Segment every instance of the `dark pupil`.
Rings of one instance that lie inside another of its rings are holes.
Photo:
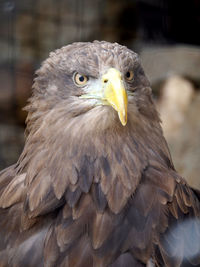
[[[83,82],[85,78],[83,77],[85,76],[80,76],[79,79],[80,82]]]
[[[130,78],[130,72],[127,72],[126,75],[127,78]]]

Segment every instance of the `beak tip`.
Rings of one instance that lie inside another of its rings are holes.
[[[123,126],[126,126],[127,122],[126,120],[125,122],[121,122]]]
[[[127,118],[125,117],[123,117],[119,116],[119,119],[122,125],[125,126],[126,126],[127,122]]]

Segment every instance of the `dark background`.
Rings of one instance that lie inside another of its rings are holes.
[[[37,0],[0,0],[0,121],[0,169],[5,167],[15,162],[22,149],[24,141],[23,133],[26,114],[22,109],[31,93],[31,87],[35,71],[52,50],[76,41],[91,41],[95,39],[121,43],[138,52],[141,56],[143,65],[152,85],[158,106],[162,92],[163,85],[171,75],[178,75],[190,82],[195,94],[190,101],[194,101],[199,93],[200,75],[200,0],[181,1],[165,0]],[[200,126],[192,130],[197,132],[196,137],[188,135],[186,139],[181,140],[183,133],[189,131],[179,127],[179,135],[174,139],[168,138],[175,160],[180,160],[179,154],[173,151],[175,143],[180,140],[178,151],[182,155],[187,152],[182,151],[184,145],[189,143],[189,150],[193,152],[194,144],[190,144],[188,140],[198,139],[200,132]],[[185,113],[186,129],[190,129],[191,125],[187,123],[187,116],[192,117],[187,114],[194,102],[188,102],[187,112]],[[195,175],[198,170],[190,164],[183,163],[182,172],[191,167]],[[200,154],[200,142],[195,147],[195,160]],[[199,112],[199,104],[194,112],[194,117],[198,118]],[[198,119],[192,125],[199,125]],[[189,162],[185,158],[182,162]],[[194,174],[185,173],[190,176]],[[181,98],[181,88],[179,88]]]

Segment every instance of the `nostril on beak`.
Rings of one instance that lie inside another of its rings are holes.
[[[108,79],[104,79],[104,81],[102,82],[107,83],[108,81]]]

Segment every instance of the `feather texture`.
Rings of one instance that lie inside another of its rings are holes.
[[[166,142],[163,136],[159,117],[154,106],[149,85],[136,54],[125,47],[117,44],[96,41],[92,43],[76,43],[62,48],[52,53],[37,72],[33,88],[33,94],[26,109],[28,111],[25,147],[17,163],[0,173],[0,266],[11,267],[31,266],[46,267],[116,267],[149,266],[150,262],[156,266],[176,267],[193,265],[200,266],[200,193],[190,188],[185,181],[175,171]],[[76,86],[73,80],[73,73],[77,72],[89,77],[89,82],[95,86],[103,74],[111,67],[120,71],[122,76],[129,70],[134,71],[134,80],[128,82],[123,78],[128,95],[128,121],[125,127],[120,124],[117,113],[112,107],[104,105],[96,105],[94,100],[79,97],[85,93],[86,87]]]

